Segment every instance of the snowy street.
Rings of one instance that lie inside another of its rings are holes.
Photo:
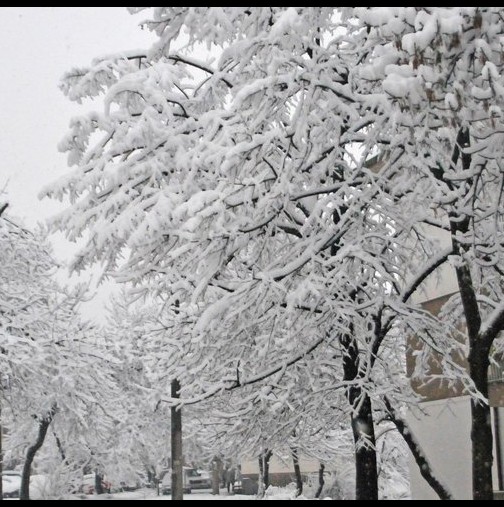
[[[171,500],[171,495],[157,495],[154,489],[148,488],[142,488],[135,491],[100,495],[72,495],[67,499],[78,500],[167,500]],[[204,500],[256,500],[256,495],[244,495],[230,494],[221,488],[219,496],[214,495],[208,490],[203,490],[199,492],[193,492],[190,494],[184,494],[184,500],[195,500],[199,501]],[[281,489],[279,487],[277,492],[276,489],[272,494],[265,497],[266,500],[286,500],[293,499],[291,491],[285,488]],[[303,497],[299,497],[298,500],[307,499]]]

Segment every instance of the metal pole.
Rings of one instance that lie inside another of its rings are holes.
[[[172,500],[183,500],[183,463],[182,440],[182,412],[181,407],[171,407],[171,444],[172,478]],[[180,382],[175,378],[171,383],[171,398],[180,398]]]

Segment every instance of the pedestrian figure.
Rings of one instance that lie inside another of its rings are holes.
[[[231,467],[230,468],[226,470],[226,484],[228,493],[232,492],[233,490],[233,486],[235,478],[235,469]]]
[[[226,489],[226,485],[228,468],[226,465],[221,471],[221,486]]]

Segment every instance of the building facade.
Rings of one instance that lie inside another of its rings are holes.
[[[417,409],[411,409],[408,415],[408,423],[428,459],[436,477],[450,492],[455,499],[472,499],[472,467],[470,398],[461,382],[449,383],[435,378],[427,383],[412,380],[412,388],[423,398]],[[489,372],[489,403],[491,411],[494,442],[493,453],[493,479],[495,498],[504,498],[504,357],[497,357],[496,363],[491,366]],[[446,302],[458,289],[454,269],[447,263],[437,281],[432,280],[427,283],[424,291],[416,297],[416,302],[436,316]],[[410,475],[412,499],[419,500],[439,499],[436,494],[421,475],[417,465],[411,455],[410,460]],[[415,351],[423,346],[419,339],[410,337],[407,358],[407,372],[410,377],[413,369]],[[429,365],[433,376],[441,372],[433,353],[433,362]],[[453,357],[460,364],[467,368],[466,357]]]

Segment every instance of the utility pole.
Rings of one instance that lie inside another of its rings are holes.
[[[220,491],[220,484],[222,472],[222,461],[219,456],[215,456],[212,462],[213,467],[212,468],[212,495],[219,495]]]
[[[181,407],[173,406],[171,409],[171,450],[172,472],[172,488],[171,490],[172,500],[183,500],[183,463],[182,440],[182,411]],[[173,379],[171,383],[171,395],[172,399],[180,397],[180,384],[177,379]]]
[[[182,406],[171,406],[171,455],[172,477],[172,485],[171,494],[172,500],[183,500],[184,481],[183,478],[183,459],[182,436]],[[180,383],[178,379],[171,380],[171,399],[180,399]],[[174,305],[174,311],[176,315],[179,314],[179,308],[180,304],[177,298]]]

